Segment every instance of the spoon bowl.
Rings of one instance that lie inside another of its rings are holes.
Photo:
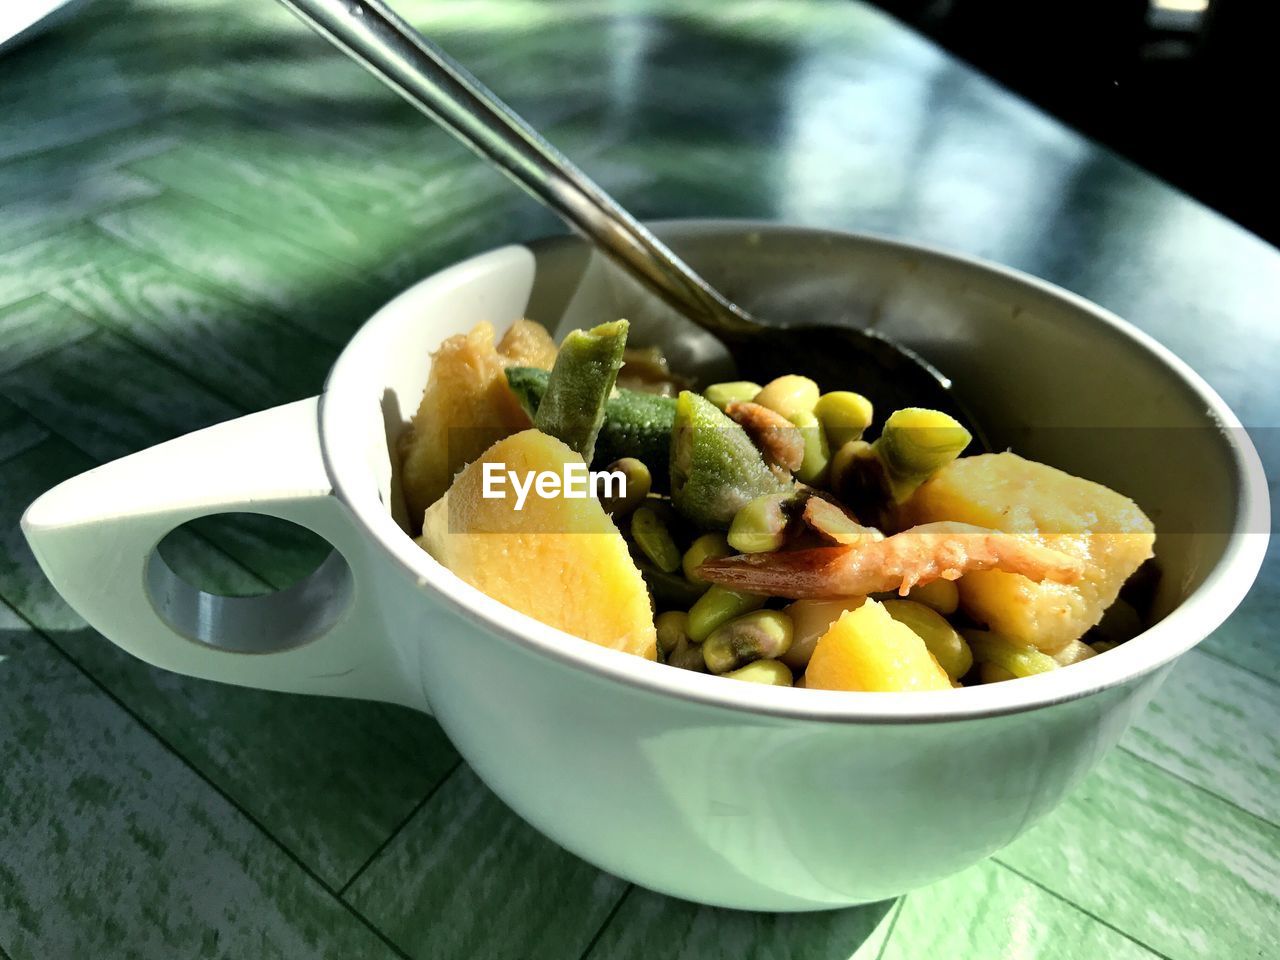
[[[924,405],[952,414],[977,438],[983,434],[951,394],[951,380],[918,355],[877,333],[841,325],[767,326],[718,291],[449,55],[420,34],[380,0],[280,0],[300,18],[554,212],[653,295],[715,337],[729,350],[740,377],[767,380],[780,371],[805,374],[829,389],[858,389],[882,411]]]

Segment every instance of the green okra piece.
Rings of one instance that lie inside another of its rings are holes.
[[[626,320],[617,320],[585,331],[575,330],[568,334],[561,345],[544,394],[534,417],[534,424],[537,429],[563,441],[590,463],[593,459],[597,437],[605,420],[606,405],[621,368],[629,324]]]
[[[676,408],[676,398],[621,388],[617,388],[605,403],[604,422],[596,439],[594,463],[598,468],[622,458],[634,458],[644,463],[650,470],[655,490],[665,488],[669,473],[669,444]],[[512,367],[506,370],[507,382],[530,417],[536,417],[547,388],[549,372],[531,367]]]
[[[670,473],[672,502],[678,511],[701,529],[727,530],[739,509],[758,497],[769,494],[789,492],[793,487],[792,480],[775,475],[765,463],[760,453],[742,428],[705,398],[690,391],[682,391],[676,401],[676,413],[670,441]]]

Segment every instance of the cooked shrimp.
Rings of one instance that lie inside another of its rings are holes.
[[[800,470],[804,455],[804,439],[796,425],[780,414],[768,408],[752,402],[734,401],[725,406],[725,413],[745,430],[767,463],[783,467],[789,472]]]
[[[954,580],[969,572],[994,569],[1023,575],[1035,581],[1050,580],[1067,584],[1075,581],[1084,573],[1081,561],[1023,537],[968,524],[947,521],[924,524],[879,541],[847,546],[737,556],[709,561],[700,566],[699,575],[710,581],[738,591],[798,599],[852,596],[895,590],[905,596],[911,587],[939,579]]]
[[[814,493],[805,502],[802,517],[807,525],[829,541],[846,546],[856,546],[868,542],[877,542],[885,539],[883,534],[877,529],[859,524],[854,517],[838,504]]]

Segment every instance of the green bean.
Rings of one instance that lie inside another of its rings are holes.
[[[667,656],[667,665],[696,672],[707,672],[701,648],[699,645],[693,643],[687,638],[682,638],[677,645]]]
[[[793,640],[793,625],[787,614],[774,610],[759,610],[733,619],[717,627],[703,643],[703,654],[708,670],[716,674],[723,674],[736,669],[752,661],[763,659],[777,659],[787,652]]]
[[[813,411],[821,423],[831,448],[835,451],[848,442],[859,440],[873,421],[873,407],[870,401],[861,395],[850,391],[835,391],[824,394],[820,397]]]
[[[654,489],[665,488],[669,471],[670,439],[676,411],[676,398],[616,387],[605,402],[605,420],[596,439],[593,466],[598,469],[603,465],[624,457],[635,457],[648,465],[651,471]],[[509,386],[527,413],[534,418],[547,391],[550,374],[545,370],[529,367],[508,367],[505,372]]]
[[[1052,655],[1052,659],[1060,666],[1068,666],[1096,656],[1097,652],[1090,646],[1077,640],[1071,642]]]
[[[651,595],[654,607],[659,611],[672,610],[686,610],[694,604],[705,588],[692,584],[681,575],[674,572],[664,572],[653,565],[638,547],[632,547],[632,558],[643,577]]]
[[[606,405],[620,369],[629,327],[625,319],[597,326],[589,331],[575,330],[567,335],[559,349],[547,386],[534,418],[534,425],[543,432],[560,439],[580,454],[588,464],[592,461],[596,440],[606,417]]]
[[[791,646],[781,658],[791,669],[799,673],[805,670],[818,641],[827,633],[831,626],[844,612],[860,607],[866,598],[859,596],[827,600],[804,599],[795,601],[784,608],[783,612],[789,616],[793,625],[793,640]]]
[[[878,513],[889,496],[889,484],[885,469],[872,444],[858,439],[842,445],[835,453],[831,460],[828,488],[861,519],[874,523]]]
[[[979,665],[979,683],[986,684],[1000,682],[1016,679],[1015,675],[1009,671],[993,662],[986,662]]]
[[[701,643],[718,627],[729,620],[762,607],[767,598],[763,596],[733,591],[718,585],[712,585],[693,605],[689,611],[688,630],[691,641]]]
[[[682,640],[687,642],[688,615],[680,611],[668,611],[658,615],[655,620],[658,649],[666,655],[675,649]]]
[[[882,600],[882,606],[894,620],[905,625],[921,638],[929,651],[951,680],[957,680],[968,672],[973,663],[973,656],[964,638],[938,613],[929,606],[909,600]]]
[[[914,586],[909,591],[907,599],[923,604],[945,616],[949,616],[955,613],[959,605],[959,591],[954,581],[939,579],[926,584]]]
[[[750,402],[760,393],[761,387],[757,384],[747,381],[734,381],[710,385],[703,392],[703,396],[723,412],[731,402]]]
[[[698,537],[683,555],[682,564],[684,575],[690,583],[704,587],[709,584],[698,572],[698,568],[707,560],[730,556],[733,552],[724,534],[716,533],[709,533]]]
[[[795,474],[798,480],[810,485],[822,485],[826,480],[830,459],[830,450],[826,436],[816,416],[812,411],[801,410],[792,414],[789,419],[799,428],[804,444],[804,454],[801,467]]]
[[[956,458],[970,442],[972,436],[958,421],[943,412],[922,408],[905,408],[893,412],[884,425],[881,436],[874,444],[877,453],[884,465],[894,500],[901,503],[920,485],[936,472]]]
[[[794,679],[790,670],[783,662],[772,659],[763,659],[721,675],[726,678],[762,684],[789,687],[794,685]]]
[[[728,544],[740,553],[758,553],[775,551],[784,544],[788,519],[783,506],[789,495],[771,494],[756,498],[738,510],[733,519],[727,538]]]
[[[681,554],[665,524],[651,507],[645,506],[637,509],[631,515],[630,530],[633,540],[646,557],[659,569],[666,573],[671,573],[680,567]]]
[[[1053,658],[1028,645],[1019,644],[997,633],[977,630],[966,630],[961,633],[969,645],[974,662],[981,664],[992,663],[1016,677],[1024,677],[1057,669],[1058,665]]]
[[[623,516],[636,509],[648,497],[651,487],[651,475],[647,466],[637,458],[627,457],[615,461],[606,467],[605,471],[621,473],[624,478],[622,488],[618,495],[605,497],[602,501],[602,505],[607,512],[615,516]]]
[[[755,397],[753,402],[771,409],[785,417],[792,419],[794,414],[802,412],[812,413],[819,399],[820,392],[816,383],[809,378],[797,375],[784,375],[773,380],[766,384]]]

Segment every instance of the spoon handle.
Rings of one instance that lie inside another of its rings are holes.
[[[604,191],[457,62],[423,36],[380,0],[279,0],[295,14],[482,157],[492,163],[671,306],[703,328],[722,336],[745,333],[758,325],[749,315],[718,293]]]

